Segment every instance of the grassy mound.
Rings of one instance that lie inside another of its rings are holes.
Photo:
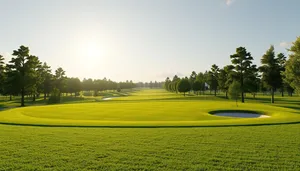
[[[176,126],[222,126],[245,125],[259,125],[268,124],[291,123],[296,123],[300,122],[300,115],[297,109],[298,105],[297,97],[291,100],[290,98],[281,98],[279,103],[272,105],[263,101],[264,97],[259,97],[256,101],[247,99],[247,103],[236,106],[235,102],[221,98],[207,95],[197,96],[191,94],[185,97],[179,94],[167,92],[163,90],[142,90],[129,93],[125,96],[120,96],[107,101],[99,100],[99,98],[88,98],[88,101],[83,100],[83,103],[69,103],[65,100],[65,104],[55,105],[42,105],[23,108],[15,108],[0,112],[0,123],[5,124],[33,125],[48,126],[62,126],[107,127],[153,127]],[[251,111],[271,116],[268,118],[233,118],[210,115],[216,111],[236,111]]]
[[[128,127],[159,126],[211,126],[234,125],[272,124],[279,123],[300,122],[300,115],[295,113],[296,110],[279,107],[250,103],[243,104],[238,107],[235,106],[234,102],[223,102],[216,106],[214,101],[190,101],[172,101],[130,102],[130,101],[121,103],[116,101],[97,103],[90,103],[70,104],[43,106],[38,106],[12,109],[0,112],[0,122],[2,123],[57,126],[124,126]],[[239,110],[244,111],[254,109],[258,113],[263,113],[272,117],[268,118],[235,118],[215,116],[210,114],[211,111],[221,110]]]

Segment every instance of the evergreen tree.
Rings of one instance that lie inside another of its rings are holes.
[[[271,103],[274,103],[274,93],[276,89],[276,88],[280,87],[281,83],[281,79],[280,68],[278,62],[279,62],[277,58],[275,58],[274,46],[271,46],[266,52],[263,56],[261,60],[262,66],[258,68],[262,74],[262,80],[269,89],[270,87],[271,93]]]
[[[246,48],[244,47],[240,47],[236,49],[236,53],[230,56],[231,60],[232,63],[235,68],[236,76],[236,82],[237,80],[240,84],[241,90],[241,100],[243,104],[245,102],[244,97],[244,81],[248,72],[251,72],[251,69],[253,57],[252,57],[250,52],[247,52]]]
[[[289,50],[289,52],[290,52],[288,61],[286,62],[285,73],[284,71],[285,80],[291,87],[291,88],[296,90],[296,92],[300,93],[300,37],[297,37],[296,41],[294,42]]]
[[[11,85],[19,85],[13,87],[17,89],[14,91],[21,94],[21,106],[25,106],[25,100],[24,98],[26,94],[31,93],[36,90],[36,82],[35,82],[38,76],[37,71],[38,66],[40,63],[37,57],[29,54],[29,48],[22,45],[18,50],[14,50],[12,55],[16,58],[12,58],[8,65],[9,76],[11,77],[9,83]]]

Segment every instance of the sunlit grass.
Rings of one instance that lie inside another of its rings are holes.
[[[37,103],[27,103],[30,107],[20,108],[14,108],[18,101],[1,101],[2,107],[12,107],[12,109],[0,111],[0,122],[11,124],[19,124],[18,126],[6,125],[0,125],[0,170],[299,170],[300,151],[300,138],[299,134],[300,124],[231,127],[230,125],[281,124],[281,123],[300,122],[299,97],[278,97],[275,104],[270,104],[268,96],[258,95],[255,100],[248,96],[245,104],[238,103],[238,108],[234,101],[226,100],[222,94],[216,97],[209,95],[194,96],[192,93],[186,97],[180,94],[172,93],[161,90],[143,90],[134,92],[121,92],[122,94],[115,92],[103,92],[97,97],[88,96],[84,97],[64,97],[62,105],[45,105],[42,99],[38,99]],[[269,118],[240,119],[212,116],[208,112],[218,110],[247,110],[256,111],[272,116]],[[98,126],[97,128],[48,127],[51,126]],[[179,128],[179,126],[222,126],[218,127]],[[99,126],[116,126],[132,128],[99,128]],[[168,128],[139,128],[145,126],[159,127],[164,126],[173,126]],[[103,102],[102,97],[117,97]],[[37,126],[24,126],[24,124],[33,125]]]
[[[300,138],[299,134],[300,124],[286,125],[247,127],[197,128],[94,128],[56,128],[13,126],[0,126],[0,170],[299,170],[300,166]]]
[[[292,108],[297,106],[293,103],[287,104],[283,102],[272,105],[255,102],[255,99],[247,103],[236,106],[236,103],[222,98],[211,96],[196,96],[192,95],[187,97],[174,93],[167,92],[163,90],[142,90],[125,95],[113,96],[114,92],[102,92],[111,94],[104,97],[116,97],[109,101],[104,101],[100,99],[96,100],[92,98],[85,98],[81,97],[84,103],[80,103],[40,106],[35,106],[23,108],[12,109],[0,112],[0,122],[10,124],[48,125],[73,126],[154,126],[208,126],[239,125],[266,124],[300,122],[300,118],[299,111]],[[214,116],[208,113],[217,110],[249,110],[270,115],[270,118],[234,118]],[[71,99],[68,103],[72,103]]]

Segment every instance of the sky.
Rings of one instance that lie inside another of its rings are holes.
[[[105,77],[115,81],[132,80],[136,82],[141,81],[163,81],[167,77],[172,77],[176,74],[181,77],[190,75],[191,71],[202,72],[210,69],[212,64],[217,64],[220,68],[230,63],[230,55],[235,53],[236,48],[242,46],[247,48],[254,58],[254,63],[259,65],[261,57],[270,46],[274,44],[276,53],[282,52],[287,54],[287,49],[300,33],[300,21],[299,0],[173,0],[0,0],[0,52],[9,62],[12,52],[22,45],[29,46],[31,54],[39,57],[42,62],[46,62],[51,66],[53,71],[59,67],[63,68],[69,77],[101,79]]]

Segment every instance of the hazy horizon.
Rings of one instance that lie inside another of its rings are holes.
[[[98,0],[76,1],[66,0],[62,1],[56,0],[51,1],[19,0],[0,0],[0,20],[1,24],[0,31],[0,54],[5,57],[6,61],[10,60],[12,51],[18,49],[20,45],[28,46],[32,54],[38,56],[42,62],[47,62],[54,70],[58,67],[62,67],[70,77],[101,79],[105,77],[115,81],[133,80],[134,82],[143,81],[163,81],[167,76],[172,77],[176,74],[181,77],[190,75],[191,71],[202,72],[209,69],[213,63],[221,67],[230,63],[229,56],[234,53],[236,48],[240,46],[246,47],[252,54],[255,64],[260,64],[260,58],[271,45],[275,46],[276,53],[282,52],[287,54],[286,50],[299,34],[300,24],[296,22],[300,15],[298,9],[300,1],[294,0],[285,1],[233,0],[209,0],[203,1],[189,0],[185,1],[173,0],[154,0],[150,1],[132,0]]]

